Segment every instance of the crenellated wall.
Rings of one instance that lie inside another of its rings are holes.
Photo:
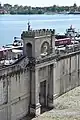
[[[55,30],[53,29],[38,29],[40,30],[36,30],[24,31],[23,32],[21,35],[22,38],[24,38],[28,37],[26,38],[31,37],[29,38],[33,37],[31,38],[36,37],[37,37],[49,35],[52,33],[54,34]]]

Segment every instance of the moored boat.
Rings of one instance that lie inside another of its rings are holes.
[[[17,39],[17,36],[16,39],[15,38],[12,44],[9,44],[1,47],[0,50],[0,66],[4,65],[8,65],[12,64],[17,60],[23,55],[23,41],[21,39]]]

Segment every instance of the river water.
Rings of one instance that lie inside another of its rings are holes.
[[[33,29],[43,29],[41,28],[45,29],[43,28],[50,29],[55,29],[56,31],[56,33],[65,33],[66,29],[71,25],[72,25],[77,29],[75,30],[79,30],[80,28],[80,15],[65,15],[59,14],[57,15],[0,15],[0,46],[8,44],[13,42],[13,38],[16,36],[20,36],[20,34],[21,34],[23,30],[27,30],[27,24],[29,20],[30,22],[32,30]]]

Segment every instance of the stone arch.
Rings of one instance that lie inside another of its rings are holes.
[[[29,58],[32,57],[32,44],[31,43],[27,43],[26,46],[26,51],[27,55]]]
[[[46,52],[49,53],[49,47],[50,49],[49,44],[47,41],[44,41],[41,46],[41,53],[42,53]]]

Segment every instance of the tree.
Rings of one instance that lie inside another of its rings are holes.
[[[52,12],[56,12],[56,10],[57,6],[55,5],[53,5],[52,10]]]
[[[1,2],[0,4],[0,10],[2,7]]]
[[[74,11],[78,10],[77,9],[77,4],[75,2],[73,6]]]
[[[7,3],[3,5],[3,8],[8,11],[10,11],[12,9],[12,5],[11,5]]]

